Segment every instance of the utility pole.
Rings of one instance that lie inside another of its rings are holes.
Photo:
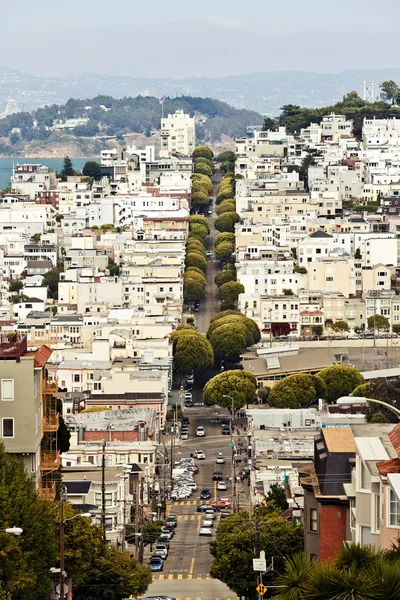
[[[64,543],[65,522],[64,513],[64,506],[66,493],[66,489],[64,486],[61,490],[60,507],[60,600],[64,600],[64,574],[65,566]]]
[[[140,514],[140,521],[139,530],[137,531],[141,532],[141,536],[139,538],[139,562],[143,564],[143,550],[144,546],[143,539],[143,526],[144,522],[143,517],[143,491],[144,483],[142,480],[140,488],[140,508],[139,506]]]
[[[101,498],[102,502],[101,515],[101,523],[103,534],[103,538],[104,544],[106,541],[106,518],[105,495],[105,458],[106,442],[104,439],[102,446],[102,469],[101,492]]]

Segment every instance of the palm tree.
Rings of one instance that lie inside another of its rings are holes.
[[[277,598],[280,600],[301,600],[304,598],[304,594],[310,575],[313,565],[312,559],[303,553],[300,553],[285,560],[285,573],[278,579],[278,585],[284,586],[284,591],[280,592]]]
[[[357,570],[368,570],[374,566],[382,557],[382,553],[378,552],[370,546],[362,545],[354,543],[345,542],[333,564],[340,570],[352,569],[353,568]]]
[[[376,581],[365,571],[354,568],[341,570],[333,565],[316,562],[312,570],[306,586],[302,600],[377,600],[378,596],[378,586]]]

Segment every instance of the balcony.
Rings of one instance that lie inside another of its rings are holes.
[[[24,354],[27,350],[27,336],[23,334],[15,333],[2,333],[0,336],[0,359],[14,359],[19,360]]]
[[[40,470],[44,472],[45,471],[54,471],[58,469],[60,465],[60,455],[58,451],[56,452],[45,452],[41,454]]]
[[[43,498],[52,501],[54,501],[56,494],[56,483],[54,482],[39,482],[39,495]]]
[[[57,393],[58,391],[58,386],[57,382],[53,382],[47,379],[48,378],[43,378],[42,383],[42,395],[53,395]]]
[[[55,432],[58,430],[59,426],[59,415],[54,413],[53,414],[49,414],[44,416],[42,420],[42,431],[45,432]]]

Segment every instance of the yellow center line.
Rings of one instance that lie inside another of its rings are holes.
[[[195,561],[195,557],[193,557],[191,561],[189,572],[189,575],[192,576],[193,574],[194,567]]]
[[[200,530],[201,524],[201,517],[202,519],[201,515],[198,515],[198,521],[197,532],[201,531]]]

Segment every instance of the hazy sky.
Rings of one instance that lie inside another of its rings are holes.
[[[2,23],[2,49],[0,64],[37,75],[61,75],[73,72],[93,72],[123,75],[159,77],[214,76],[262,71],[295,70],[332,72],[346,69],[400,67],[400,37],[397,32],[400,13],[400,0],[386,0],[378,3],[374,0],[283,0],[168,0],[68,0],[64,2],[57,0],[3,0]]]

